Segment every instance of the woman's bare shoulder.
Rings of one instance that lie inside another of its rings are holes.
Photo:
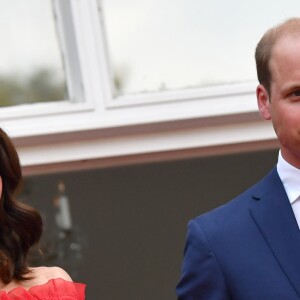
[[[59,267],[47,267],[41,266],[43,267],[36,267],[31,269],[32,274],[34,278],[39,279],[39,278],[43,281],[48,281],[52,279],[55,279],[60,278],[68,281],[72,281],[71,277],[69,275],[66,271]]]
[[[4,284],[1,280],[0,283],[0,290],[5,291],[9,291],[13,289],[18,287],[22,287],[26,289],[30,289],[31,287],[46,284],[49,280],[54,279],[63,279],[67,281],[72,281],[71,277],[70,277],[66,271],[59,267],[33,267],[35,268],[30,268],[30,273],[27,275],[30,276],[30,279],[22,281],[23,282],[17,282],[14,280],[8,284]]]

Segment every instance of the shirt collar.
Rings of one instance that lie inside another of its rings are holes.
[[[288,163],[282,156],[281,151],[279,151],[278,161],[277,166],[277,170],[280,178],[282,182],[288,197],[291,204],[295,202],[300,195],[300,169],[297,168]]]

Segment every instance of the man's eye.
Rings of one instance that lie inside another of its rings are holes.
[[[296,97],[300,96],[300,90],[297,90],[292,93],[293,96],[298,96]]]

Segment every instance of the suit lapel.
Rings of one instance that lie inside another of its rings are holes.
[[[250,208],[250,212],[256,224],[260,230],[264,238],[278,262],[280,266],[294,288],[300,298],[300,231],[290,204],[281,181],[279,177],[276,168],[270,174],[266,176],[264,180],[258,185],[256,191],[253,195],[252,205]]]

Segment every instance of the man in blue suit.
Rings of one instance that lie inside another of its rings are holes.
[[[256,91],[259,111],[264,120],[271,120],[279,141],[280,149],[277,166],[258,183],[228,203],[189,222],[188,231],[181,277],[177,287],[178,300],[289,300],[300,299],[300,232],[299,228],[300,220],[300,19],[294,18],[268,30],[258,44],[255,54],[259,84]]]

